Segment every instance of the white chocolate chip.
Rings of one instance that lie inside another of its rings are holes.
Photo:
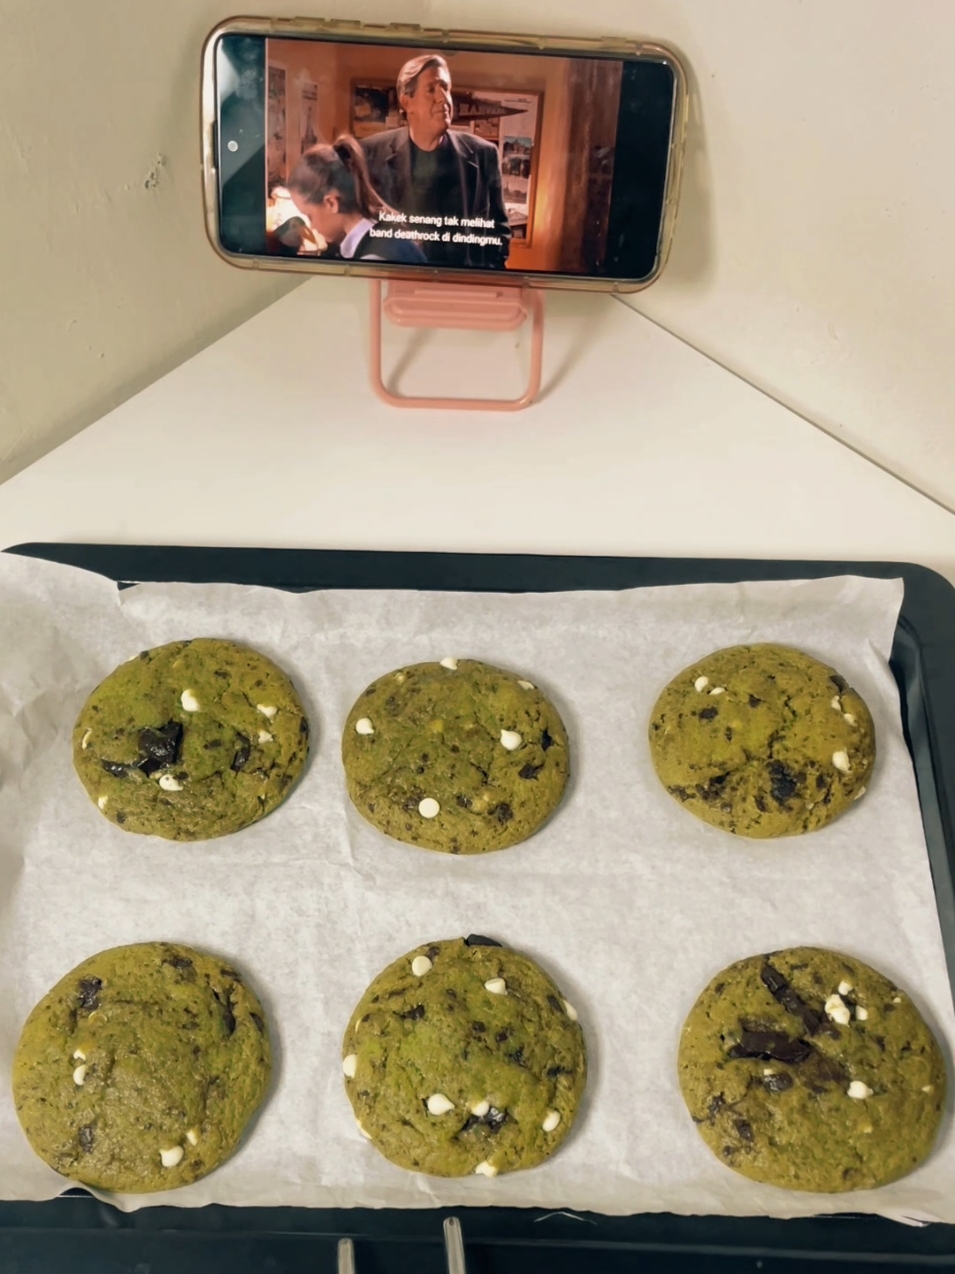
[[[838,989],[838,994],[843,997],[849,994],[853,990],[853,986],[844,980],[840,982]]]
[[[163,1168],[172,1168],[178,1165],[182,1160],[184,1153],[182,1145],[160,1150],[160,1156]]]
[[[843,718],[849,725],[854,727],[856,724],[856,720],[855,716],[851,713],[843,713]]]
[[[542,1123],[542,1131],[549,1133],[555,1130],[559,1124],[561,1119],[560,1113],[555,1110],[549,1110],[546,1115]]]
[[[934,1091],[934,1086],[931,1084],[926,1084],[928,1085],[922,1086],[921,1090],[923,1093],[930,1094]]]
[[[482,1175],[486,1177],[491,1178],[498,1174],[498,1169],[492,1165],[489,1161],[484,1160],[475,1167],[474,1172],[477,1175]]]
[[[354,1079],[357,1071],[357,1064],[358,1060],[357,1055],[353,1053],[348,1055],[343,1059],[342,1066],[343,1072],[346,1077],[350,1079]]]
[[[847,1091],[848,1097],[858,1100],[863,1100],[873,1096],[873,1090],[861,1081],[854,1080],[849,1085]]]
[[[257,742],[261,745],[273,741],[273,735],[269,732],[265,730],[259,730],[257,738]]]
[[[256,704],[257,711],[270,720],[274,719],[277,714],[278,708],[273,705]]]
[[[106,794],[100,796],[97,800],[97,804],[100,810],[104,810],[108,801],[108,798]]]
[[[493,978],[484,983],[485,988],[489,993],[502,995],[506,993],[506,981],[502,978]]]
[[[838,994],[833,994],[828,997],[825,1003],[825,1011],[829,1019],[842,1025],[848,1025],[851,1015],[849,1008]]]
[[[433,964],[430,958],[425,955],[418,955],[413,960],[411,966],[412,974],[417,977],[423,977],[432,969]]]
[[[76,1049],[72,1055],[72,1060],[86,1061],[86,1053],[79,1049]]]
[[[841,772],[848,774],[850,771],[850,764],[848,755],[846,751],[841,750],[835,752],[832,756],[832,765]]]
[[[87,729],[85,733],[81,742],[81,748],[86,751],[90,739],[92,734],[92,729]]]
[[[864,795],[866,791],[866,787],[862,786],[858,791],[853,798],[854,801],[856,801]]]
[[[200,710],[200,704],[193,691],[188,688],[181,693],[180,700],[183,709],[189,712],[196,712]]]
[[[490,1102],[486,1099],[473,1104],[470,1109],[471,1114],[478,1118],[482,1118],[487,1115],[490,1109]]]
[[[855,1016],[857,1020],[864,1021],[868,1019],[868,1010],[861,1006],[856,1006],[855,1011]]]
[[[171,792],[182,790],[182,786],[172,774],[164,774],[158,780],[158,784],[163,790]]]
[[[520,687],[526,690],[531,690],[535,689],[534,684],[526,680],[519,679],[517,683]]]
[[[902,1001],[901,996],[896,996],[892,999],[893,1004],[900,1004]]]
[[[81,1086],[84,1084],[88,1067],[84,1064],[82,1064],[73,1070],[73,1080],[76,1085]]]
[[[772,1076],[776,1072],[771,1068],[764,1068],[762,1073],[764,1077]]]
[[[565,1000],[561,1000],[566,1014],[570,1020],[575,1022],[578,1021],[578,1013],[572,1004]]]
[[[722,686],[717,686],[712,689],[708,692],[711,696],[720,695],[726,692],[726,688]]]
[[[185,1135],[190,1145],[195,1146],[198,1144],[199,1139],[198,1132],[194,1129],[188,1129]]]
[[[694,685],[696,692],[701,693],[709,683],[708,677],[704,676],[700,676],[695,680]]]
[[[358,1129],[362,1136],[368,1139],[371,1139],[371,1135],[364,1127],[360,1121],[356,1119],[356,1122]]]
[[[441,1116],[454,1109],[454,1103],[441,1093],[435,1093],[427,1098],[426,1105],[429,1113],[434,1116]]]
[[[373,724],[369,718],[365,717],[360,719],[356,722],[355,729],[359,735],[368,736],[374,734],[374,728]]]
[[[842,710],[841,700],[840,700],[839,696],[834,696],[831,701],[831,708],[837,711],[841,712]]]
[[[439,802],[433,798],[427,797],[419,802],[418,809],[422,817],[429,819],[436,817],[441,808]]]
[[[456,658],[448,656],[440,660],[440,665],[449,670],[456,671],[458,668],[458,661]]]
[[[503,747],[508,751],[512,751],[518,748],[522,742],[522,737],[517,731],[502,730],[500,734],[500,741]]]

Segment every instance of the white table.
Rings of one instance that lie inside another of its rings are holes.
[[[511,415],[391,410],[373,398],[366,379],[367,286],[358,280],[314,280],[279,301],[0,487],[0,547],[31,540],[91,542],[796,558],[911,560],[936,569],[955,583],[955,517],[615,300],[599,295],[553,294],[548,298],[544,397],[527,411]],[[430,361],[437,387],[496,392],[492,377],[518,359],[502,338],[441,333],[419,350],[419,385]]]

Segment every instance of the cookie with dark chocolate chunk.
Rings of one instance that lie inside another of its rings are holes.
[[[545,972],[522,953],[475,937],[433,942],[409,952],[374,978],[351,1017],[342,1045],[345,1086],[361,1132],[392,1162],[409,1170],[441,1176],[495,1175],[537,1165],[556,1151],[573,1124],[586,1082],[585,1042],[576,1011]]]
[[[265,1014],[255,994],[228,961],[181,945],[159,942],[112,948],[85,961],[55,985],[31,1012],[22,1030],[13,1065],[13,1094],[19,1120],[34,1150],[51,1167],[72,1180],[108,1191],[149,1192],[179,1187],[202,1178],[230,1156],[265,1093],[272,1063]]]
[[[678,1060],[680,1084],[687,1107],[703,1139],[723,1164],[754,1180],[794,1190],[836,1192],[873,1188],[903,1177],[929,1155],[942,1117],[946,1086],[945,1066],[937,1041],[910,998],[883,975],[857,959],[817,948],[797,948],[743,959],[719,973],[699,996],[682,1029]]]
[[[343,731],[342,756],[349,795],[359,812],[378,829],[401,841],[443,852],[473,854],[511,847],[535,833],[559,806],[570,771],[567,733],[555,706],[529,680],[476,661],[451,659],[407,666],[377,679],[362,693],[349,714]]]
[[[721,649],[683,670],[661,693],[652,712],[649,730],[650,751],[656,773],[671,796],[696,817],[733,833],[757,839],[791,835],[822,828],[847,810],[864,793],[875,763],[875,735],[871,715],[863,700],[834,669],[797,650],[771,643]]]
[[[271,660],[253,649],[223,640],[202,638],[172,643],[144,652],[115,670],[89,695],[73,730],[74,766],[86,790],[105,816],[125,830],[183,841],[207,839],[235,832],[263,817],[283,801],[306,763],[309,739],[308,721],[291,681]]]

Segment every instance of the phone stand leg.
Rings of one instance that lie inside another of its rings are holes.
[[[534,289],[514,285],[433,283],[409,281],[389,281],[384,297],[381,281],[373,280],[370,289],[370,380],[375,393],[390,406],[455,410],[513,411],[527,407],[540,391],[543,345],[543,304],[539,293]],[[532,325],[528,384],[520,397],[509,399],[402,395],[387,388],[382,377],[382,329],[383,315],[396,326],[494,331],[514,331],[529,319]]]

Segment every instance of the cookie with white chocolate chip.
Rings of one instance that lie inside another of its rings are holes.
[[[488,938],[473,935],[468,938],[433,942],[410,951],[375,978],[356,1007],[343,1038],[344,1081],[360,1130],[388,1160],[408,1170],[449,1177],[476,1174],[488,1177],[537,1165],[554,1153],[571,1129],[586,1083],[585,1042],[576,1011],[547,974],[527,957]]]
[[[265,816],[284,800],[305,765],[310,728],[291,680],[269,658],[254,650],[226,640],[200,638],[150,649],[117,668],[91,693],[80,713],[73,732],[73,759],[80,781],[103,814],[125,830],[185,842],[231,834]]]
[[[733,833],[755,839],[797,834],[821,828],[839,816],[863,795],[875,762],[875,731],[866,703],[835,670],[796,649],[768,643],[721,649],[683,670],[661,693],[652,711],[649,733],[651,757],[658,776],[669,794],[700,819]]]
[[[473,854],[510,847],[534,834],[560,804],[569,774],[568,736],[556,708],[538,688],[522,677],[476,661],[450,658],[407,666],[377,679],[364,691],[349,713],[343,732],[342,755],[349,795],[360,813],[382,832],[401,841],[442,852]]]
[[[34,1007],[23,1028],[13,1063],[13,1096],[20,1123],[35,1152],[53,1169],[85,1185],[116,1192],[151,1192],[182,1186],[205,1176],[231,1155],[265,1093],[271,1070],[270,1045],[264,1012],[256,996],[226,960],[179,945],[157,942],[113,948],[91,957],[72,970]]]
[[[684,1025],[679,1046],[679,1078],[685,1102],[701,1136],[722,1163],[749,1178],[793,1190],[835,1192],[879,1187],[909,1173],[929,1155],[942,1117],[946,1085],[945,1065],[936,1039],[909,997],[885,976],[855,958],[818,948],[795,948],[741,960],[715,976],[697,1000]]]

